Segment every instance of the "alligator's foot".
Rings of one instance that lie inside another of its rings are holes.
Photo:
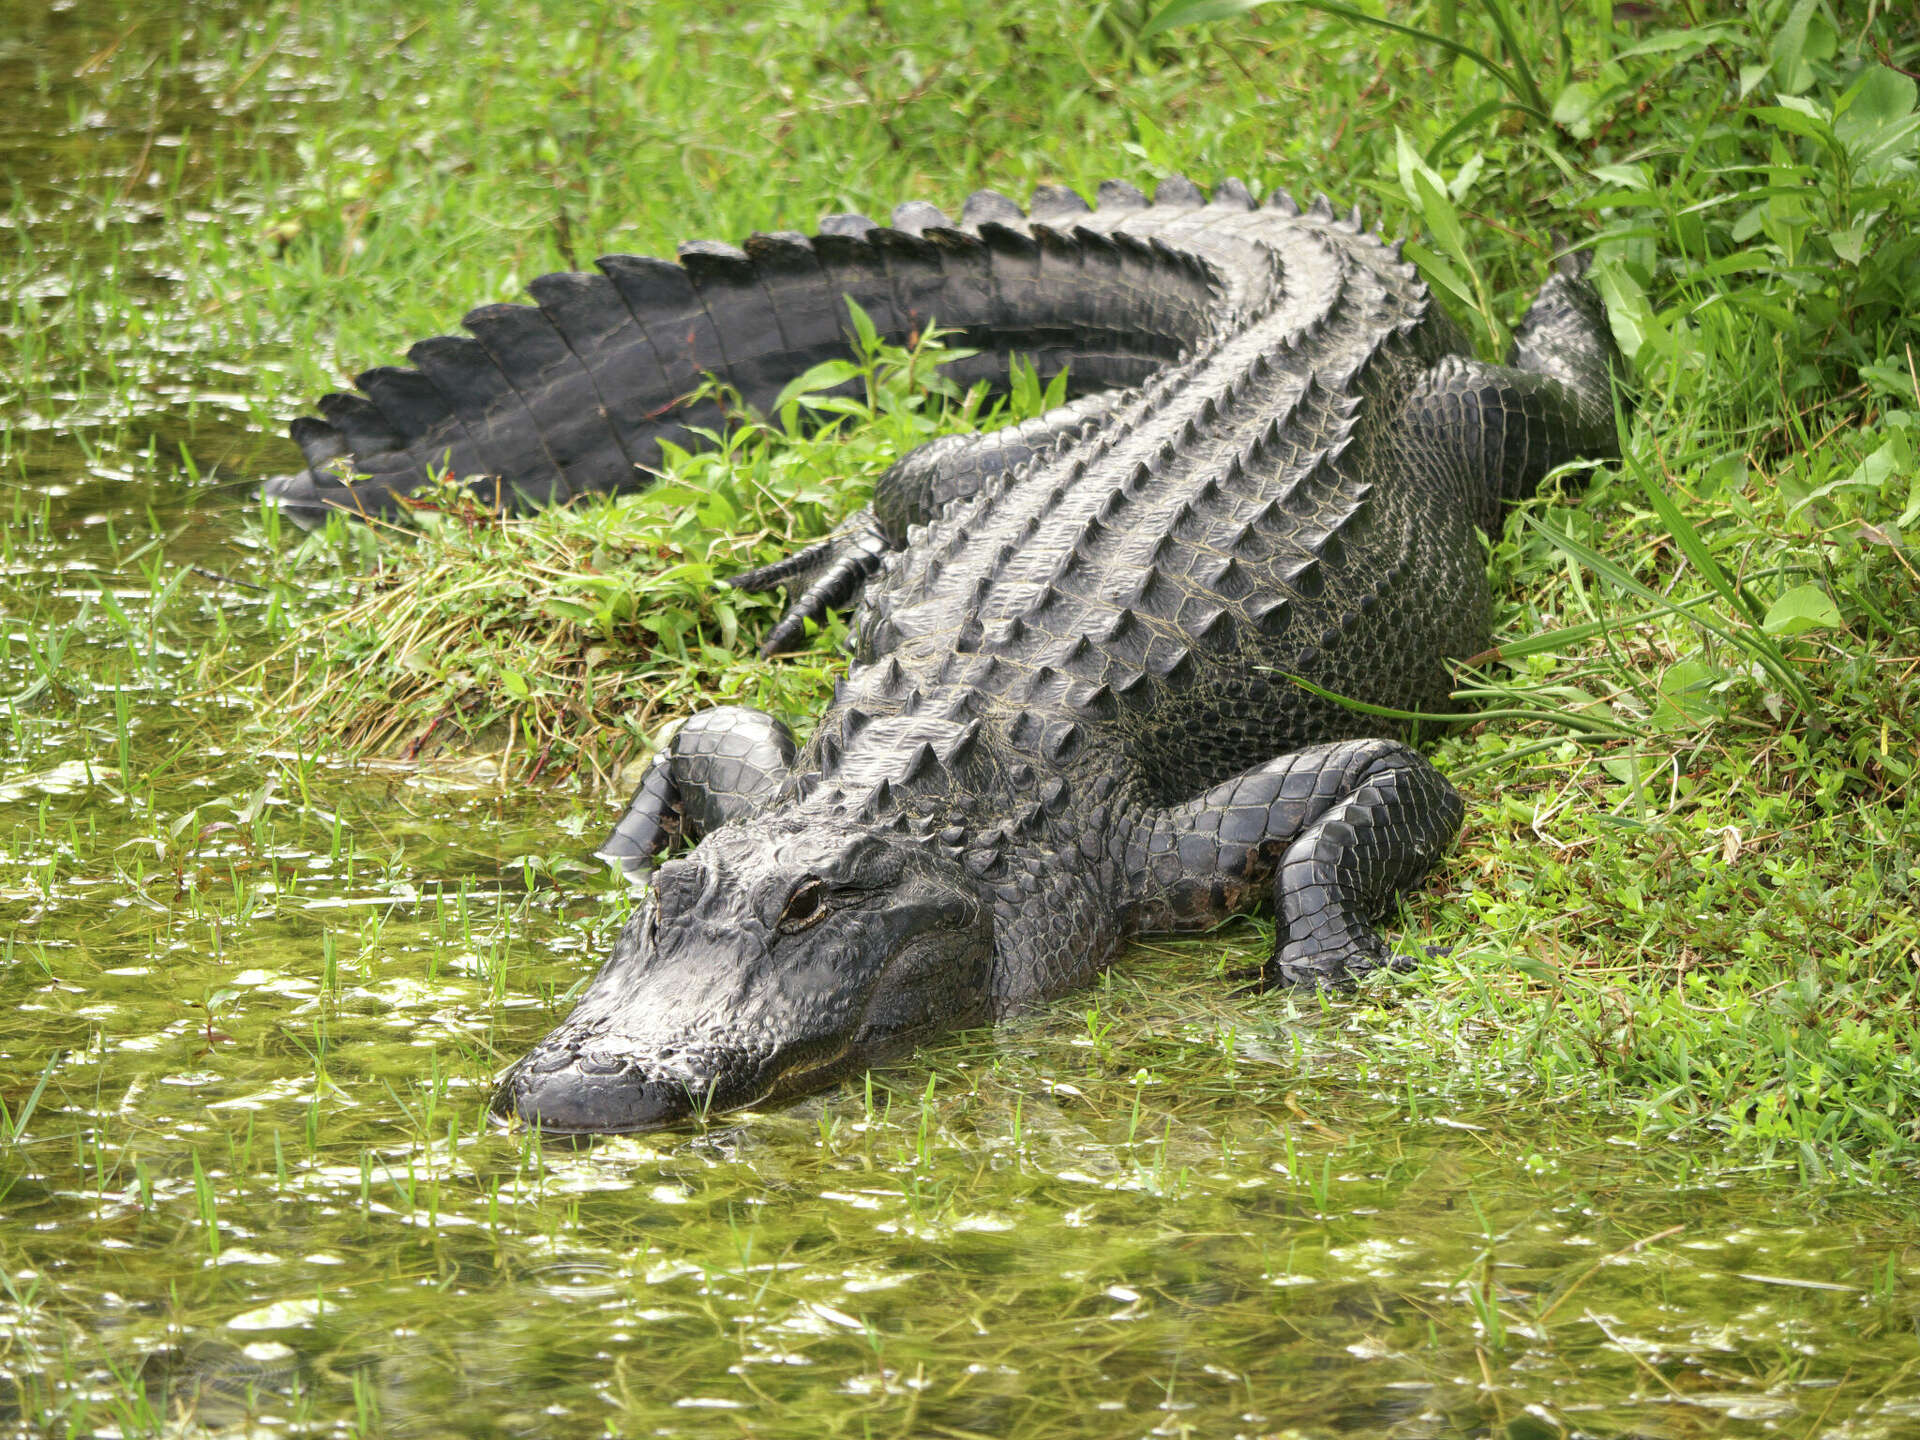
[[[1303,987],[1335,989],[1349,989],[1366,976],[1382,969],[1396,975],[1412,973],[1426,961],[1441,958],[1453,952],[1450,945],[1426,944],[1417,955],[1393,950],[1382,938],[1370,932],[1367,943],[1335,955],[1298,945],[1283,945],[1263,965],[1242,967],[1227,973],[1226,978],[1240,985],[1233,993],[1241,997],[1259,995],[1283,988]]]
[[[721,706],[691,715],[653,758],[620,821],[595,854],[621,869],[632,884],[650,881],[653,857],[676,835],[695,842],[714,829],[763,808],[787,780],[797,748],[786,724],[767,713],[743,707]]]
[[[800,592],[759,648],[764,657],[783,652],[803,641],[807,620],[822,624],[829,610],[851,606],[892,547],[870,508],[859,511],[829,537],[779,561],[729,577],[729,584],[736,589],[759,593],[783,584]]]

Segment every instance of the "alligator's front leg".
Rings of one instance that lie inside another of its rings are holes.
[[[726,705],[693,714],[655,756],[630,801],[626,813],[596,853],[638,879],[649,870],[652,856],[676,835],[693,842],[722,825],[763,808],[786,780],[797,749],[786,724],[763,711]]]
[[[929,523],[950,502],[972,495],[994,478],[1056,447],[1087,436],[1111,411],[1123,392],[1103,391],[1074,401],[1025,422],[993,432],[942,436],[919,446],[887,469],[876,482],[871,505],[854,514],[830,536],[777,562],[729,577],[732,588],[758,592],[785,585],[801,591],[760,647],[763,655],[777,654],[803,639],[806,621],[822,622],[829,610],[851,606],[889,552],[903,548],[910,525]]]
[[[1277,917],[1275,950],[1262,975],[1266,983],[1338,983],[1390,961],[1389,948],[1374,927],[1396,896],[1419,881],[1458,830],[1465,810],[1455,789],[1425,759],[1399,742],[1369,739],[1308,747],[1243,773],[1188,802],[1153,814],[1132,839],[1128,860],[1138,889],[1137,927],[1143,931],[1204,929],[1244,909],[1270,885]]]

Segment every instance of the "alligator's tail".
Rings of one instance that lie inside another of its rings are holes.
[[[786,383],[823,360],[847,356],[851,331],[845,299],[856,301],[891,343],[908,343],[931,322],[959,332],[953,344],[979,352],[944,371],[959,383],[1005,384],[1011,356],[1029,356],[1044,377],[1069,367],[1076,394],[1138,384],[1266,299],[1278,281],[1263,236],[1271,226],[1303,223],[1301,209],[1280,191],[1258,210],[1244,185],[1228,180],[1209,197],[1186,179],[1164,181],[1152,200],[1120,181],[1101,185],[1096,206],[1057,186],[1036,191],[1028,211],[995,192],[976,192],[957,221],[918,201],[897,207],[886,227],[852,214],[827,218],[819,235],[755,234],[740,248],[705,240],[681,246],[679,262],[615,255],[598,261],[599,273],[552,273],[529,284],[535,305],[486,305],[463,319],[470,337],[434,337],[411,347],[412,368],[381,366],[356,376],[359,393],[333,393],[291,427],[309,468],[268,481],[265,490],[298,516],[319,516],[328,506],[377,516],[436,472],[467,480],[483,498],[517,508],[649,485],[667,443],[694,450],[727,420],[715,399],[691,399],[709,374],[765,412]],[[1319,199],[1303,221],[1358,230]]]

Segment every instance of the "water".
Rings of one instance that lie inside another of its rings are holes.
[[[1642,1133],[1603,1111],[1543,1105],[1521,1077],[1488,1071],[1436,1092],[1380,1066],[1344,1003],[1234,998],[1216,977],[1219,941],[1141,948],[1105,987],[993,1032],[960,1036],[860,1085],[708,1130],[546,1150],[485,1121],[491,1077],[550,1025],[621,919],[624,902],[579,862],[607,812],[572,795],[505,789],[487,765],[346,768],[271,738],[246,668],[297,637],[327,605],[328,583],[282,571],[244,482],[288,461],[270,379],[291,341],[234,305],[209,310],[192,255],[261,218],[229,183],[234,154],[294,146],[304,120],[343,100],[290,64],[264,106],[227,99],[265,24],[254,7],[205,6],[176,47],[160,14],[92,1],[11,11],[0,30],[0,165],[11,183],[0,348],[4,535],[0,709],[0,1421],[10,1433],[720,1434],[843,1435],[1888,1436],[1920,1433],[1912,1195],[1801,1190],[1792,1169]]]

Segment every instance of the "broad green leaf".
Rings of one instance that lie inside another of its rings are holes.
[[[1656,723],[1666,727],[1693,723],[1716,710],[1710,688],[1724,678],[1722,672],[1696,659],[1679,660],[1666,668],[1659,681],[1659,702],[1655,716]]]
[[[1832,599],[1818,586],[1808,584],[1793,587],[1781,595],[1769,608],[1762,622],[1762,629],[1772,635],[1795,635],[1816,629],[1838,628],[1842,622],[1840,614]]]
[[[1774,41],[1766,50],[1774,68],[1774,84],[1782,94],[1798,94],[1812,83],[1812,68],[1807,61],[1807,32],[1811,26],[1817,0],[1800,0],[1788,14],[1785,25],[1774,31]]]
[[[502,687],[515,698],[523,701],[530,698],[531,692],[525,676],[519,672],[511,669],[503,668],[501,672]]]
[[[1646,190],[1651,186],[1645,166],[1637,163],[1616,163],[1591,167],[1590,173],[1603,182],[1620,186],[1630,190]]]
[[[1829,238],[1835,255],[1847,264],[1858,266],[1866,255],[1867,237],[1872,225],[1872,217],[1865,217],[1846,230],[1833,232]]]
[[[1463,202],[1484,169],[1486,161],[1483,153],[1477,151],[1459,166],[1451,182],[1447,182],[1445,189],[1448,196],[1456,205]]]
[[[1878,173],[1913,150],[1920,137],[1920,117],[1915,112],[1920,89],[1912,78],[1880,64],[1870,67],[1838,102],[1833,130],[1857,171]]]
[[[1824,117],[1809,114],[1804,108],[1794,106],[1781,105],[1756,107],[1749,113],[1784,132],[1817,140],[1824,144],[1834,143],[1832,127]]]
[[[1591,118],[1601,101],[1602,93],[1601,87],[1591,82],[1577,81],[1565,86],[1556,98],[1552,110],[1552,119],[1564,127],[1576,137],[1584,139],[1591,131]]]
[[[1154,169],[1170,173],[1183,169],[1176,148],[1170,141],[1163,130],[1141,110],[1135,107],[1130,114],[1143,156]]]
[[[1183,26],[1210,22],[1248,12],[1267,0],[1175,0],[1160,12],[1139,32],[1139,39],[1145,40],[1163,31]]]
[[[1449,256],[1466,269],[1471,269],[1464,233],[1456,211],[1443,186],[1436,185],[1424,171],[1415,173],[1415,183],[1418,190],[1423,216],[1430,232]]]
[[[1565,978],[1558,969],[1534,957],[1511,951],[1504,957],[1509,968],[1530,978],[1546,983],[1559,983]]]
[[[1426,247],[1410,241],[1404,248],[1408,258],[1412,259],[1429,281],[1445,290],[1464,306],[1471,310],[1478,304],[1469,285],[1447,261]]]
[[[848,360],[829,360],[817,364],[787,383],[773,402],[772,411],[777,414],[790,403],[804,396],[831,389],[861,375],[862,367]]]
[[[1907,437],[1901,433],[1896,433],[1869,455],[1847,475],[1814,488],[1791,507],[1790,514],[1813,502],[1844,489],[1866,489],[1876,492],[1890,479],[1914,469],[1913,457]],[[1903,526],[1909,522],[1904,516],[1899,523]]]
[[[1742,28],[1737,22],[1723,21],[1688,29],[1660,31],[1634,44],[1614,52],[1614,60],[1619,60],[1636,56],[1681,51],[1696,53],[1713,45],[1738,40]]]
[[[1428,167],[1403,131],[1397,126],[1395,132],[1395,153],[1398,178],[1403,192],[1410,203],[1419,206],[1421,197],[1415,182],[1415,175],[1425,173],[1435,185],[1443,184],[1439,174]]]
[[[846,302],[850,318],[860,342],[864,354],[871,354],[879,347],[879,341],[877,328],[863,308],[848,295]]]

